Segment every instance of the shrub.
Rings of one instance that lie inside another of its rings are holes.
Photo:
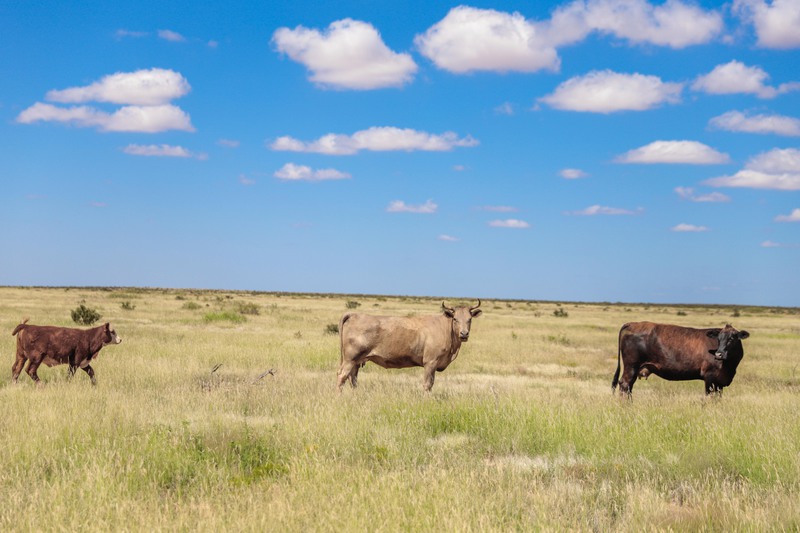
[[[687,313],[684,311],[680,310],[676,312],[677,316],[687,316]]]
[[[132,305],[129,301],[125,301],[121,303],[121,308],[124,310],[131,311],[135,309],[136,307],[133,303]]]
[[[361,305],[360,302],[353,300],[348,300],[346,304],[346,308],[349,309],[355,309]]]
[[[327,325],[325,329],[325,333],[330,334],[338,334],[339,332],[339,328],[338,324],[334,323],[332,323]]]
[[[216,312],[208,313],[203,316],[203,321],[208,322],[229,321],[235,323],[242,323],[248,320],[244,316],[238,313],[227,311],[223,311],[221,312]]]
[[[565,318],[569,316],[568,313],[565,309],[562,308],[558,308],[553,312],[553,316],[558,317]]]
[[[95,309],[86,307],[85,303],[81,303],[78,308],[71,311],[71,317],[74,322],[83,325],[92,325],[103,317]]]
[[[237,308],[239,313],[245,315],[260,315],[260,309],[258,305],[254,303],[240,303]]]
[[[201,308],[201,305],[197,303],[192,301],[189,301],[184,303],[181,307],[182,309],[191,310],[196,310]]]
[[[741,315],[740,310],[737,308],[733,310],[732,318],[733,317],[740,317]]]

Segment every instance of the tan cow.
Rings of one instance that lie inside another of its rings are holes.
[[[338,375],[338,386],[340,390],[349,377],[352,387],[357,387],[358,370],[369,360],[385,368],[404,368],[420,366],[424,368],[424,391],[430,391],[433,385],[436,372],[445,370],[456,358],[462,343],[468,341],[472,318],[481,315],[480,300],[476,306],[451,308],[442,303],[442,314],[422,317],[406,317],[376,316],[345,312],[339,323],[341,357]]]

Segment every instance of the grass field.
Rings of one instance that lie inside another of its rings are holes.
[[[625,531],[797,531],[800,527],[800,309],[486,301],[457,360],[436,379],[432,394],[422,393],[422,369],[388,370],[369,364],[360,372],[358,389],[337,393],[338,336],[327,331],[350,306],[368,314],[436,314],[442,301],[424,298],[307,295],[171,290],[51,288],[0,288],[0,350],[4,364],[0,382],[0,531],[534,531],[538,530]],[[751,333],[738,374],[721,398],[705,398],[702,382],[637,381],[632,402],[612,395],[610,385],[617,361],[617,333],[623,322],[649,320],[702,328],[732,324]],[[36,387],[24,372],[16,386],[9,383],[16,342],[10,331],[26,316],[32,324],[73,325],[69,312],[82,302],[99,311],[123,339],[122,345],[105,347],[94,366],[99,384],[93,388],[83,371],[68,382],[66,366],[39,369],[46,386]]]

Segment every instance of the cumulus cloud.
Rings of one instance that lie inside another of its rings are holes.
[[[588,176],[588,174],[580,169],[570,168],[565,168],[560,171],[559,174],[562,178],[566,179],[570,179],[570,180],[583,178]]]
[[[615,162],[622,163],[653,164],[719,164],[729,162],[729,155],[719,152],[704,144],[694,141],[656,141],[649,144],[630,151],[618,157]]]
[[[348,18],[331,23],[325,32],[299,26],[294,29],[280,28],[274,32],[272,41],[278,50],[306,67],[310,72],[310,80],[323,87],[342,89],[366,90],[401,86],[411,81],[418,67],[408,53],[395,53],[386,46],[377,30],[370,24]]]
[[[103,77],[98,81],[86,86],[69,88],[61,90],[51,90],[46,95],[47,100],[60,103],[82,103],[92,101],[146,106],[163,104],[187,94],[191,88],[187,80],[179,73],[165,69],[154,68],[147,70],[143,70],[127,73],[117,73]]]
[[[788,215],[780,215],[775,218],[775,221],[780,222],[800,222],[800,208],[796,208]]]
[[[330,168],[326,169],[312,169],[311,167],[303,165],[297,165],[293,163],[287,163],[280,169],[274,173],[274,177],[287,181],[318,181],[347,179],[352,178],[350,174]]]
[[[637,208],[637,210],[633,211],[625,209],[598,205],[593,205],[578,211],[565,212],[564,214],[576,216],[585,216],[608,215],[633,215],[640,214],[644,210],[641,208]]]
[[[518,208],[512,206],[498,205],[487,205],[483,206],[479,206],[475,208],[480,211],[497,212],[517,212]]]
[[[130,155],[154,157],[170,157],[189,158],[194,157],[200,159],[205,159],[208,157],[204,154],[195,154],[184,147],[164,144],[158,145],[146,145],[130,144],[123,149],[123,152]]]
[[[187,39],[181,34],[171,30],[166,29],[162,29],[157,32],[159,38],[169,41],[174,42],[183,42]]]
[[[279,137],[270,146],[272,150],[281,151],[306,152],[334,155],[352,155],[362,150],[377,151],[449,151],[456,147],[468,147],[477,145],[478,141],[469,136],[462,139],[452,132],[436,135],[411,129],[403,129],[392,127],[373,127],[366,130],[358,131],[352,135],[334,134],[328,134],[314,141],[304,142],[288,136]]]
[[[447,242],[459,242],[460,240],[459,238],[455,237],[445,234],[441,234],[438,236],[438,240],[441,240]]]
[[[645,0],[579,0],[567,6],[563,11],[572,12],[573,16],[582,19],[588,28],[636,43],[647,43],[679,49],[708,42],[720,34],[723,28],[723,20],[721,14],[715,11],[705,11],[694,5],[676,0],[669,0],[659,5],[653,5]]]
[[[760,244],[761,247],[770,248],[800,248],[800,244],[790,243],[781,243],[768,240]]]
[[[603,71],[593,71],[583,76],[574,77],[560,84],[552,94],[543,97],[538,100],[556,109],[574,111],[604,113],[610,113],[622,111],[644,111],[668,103],[679,103],[683,84],[664,82],[656,76],[638,74],[622,74],[607,70]]]
[[[404,203],[406,202],[399,200],[392,201],[387,207],[385,211],[392,213],[404,213],[427,214],[434,214],[438,209],[438,205],[429,199],[423,204],[413,205]]]
[[[706,180],[703,184],[719,187],[731,187],[778,190],[800,190],[800,149],[775,149],[755,156],[746,163],[745,168],[730,176],[723,176]]]
[[[693,202],[706,203],[722,203],[730,201],[730,197],[720,192],[710,192],[712,193],[698,195],[693,188],[685,187],[678,187],[673,190],[682,198]]]
[[[796,82],[784,83],[776,88],[766,85],[766,81],[770,78],[769,74],[759,67],[750,67],[738,61],[734,60],[728,63],[716,66],[710,73],[699,76],[692,85],[693,90],[714,94],[753,94],[762,99],[769,99],[790,91],[800,90],[800,83]]]
[[[498,228],[521,229],[525,229],[530,228],[530,224],[524,220],[514,219],[509,219],[501,220],[496,220],[488,221],[488,226]]]
[[[709,228],[705,226],[701,226],[684,223],[681,223],[671,228],[671,231],[676,232],[705,232],[709,231]]]
[[[229,148],[235,148],[239,147],[240,143],[240,141],[231,139],[226,139],[222,138],[217,141],[217,144],[224,147]]]
[[[415,43],[421,54],[431,60],[439,68],[457,73],[465,73],[475,71],[507,71],[533,72],[544,69],[557,71],[560,63],[555,47],[546,40],[541,24],[527,20],[519,13],[508,13],[487,9],[480,9],[467,6],[459,6],[450,10],[444,18],[415,39]]]
[[[733,0],[733,11],[744,20],[753,24],[757,34],[758,46],[766,48],[787,49],[800,47],[800,8],[800,4],[795,0],[772,0],[769,4],[763,0]]]
[[[251,186],[256,184],[256,180],[252,178],[251,178],[244,174],[240,174],[238,178],[238,182],[242,185],[247,186]]]
[[[787,136],[800,136],[800,119],[775,114],[769,115],[764,114],[750,115],[737,111],[731,111],[713,118],[709,121],[709,125],[714,128],[729,131],[762,134],[773,134]]]
[[[130,38],[141,38],[146,37],[150,34],[148,32],[136,31],[129,30],[125,29],[117,29],[114,35],[117,39]]]
[[[148,106],[125,106],[112,113],[108,113],[89,106],[58,107],[48,104],[38,102],[21,112],[16,119],[17,123],[28,124],[36,122],[62,122],[78,127],[93,127],[102,131],[117,132],[135,132],[154,133],[172,130],[194,131],[189,115],[176,106],[170,105]]]

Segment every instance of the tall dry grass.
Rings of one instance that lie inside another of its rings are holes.
[[[81,300],[98,309],[124,339],[122,345],[105,347],[94,365],[99,384],[94,388],[82,372],[68,382],[65,366],[39,369],[46,386],[37,389],[24,373],[15,387],[9,383],[15,338],[0,334],[0,348],[8,373],[0,385],[0,498],[0,531],[102,530],[361,531],[660,530],[775,531],[800,529],[800,413],[798,363],[800,316],[797,310],[483,301],[484,314],[473,322],[473,334],[456,361],[437,380],[431,395],[421,392],[422,369],[388,371],[369,364],[362,371],[359,390],[337,393],[338,337],[326,333],[326,325],[338,322],[349,301],[359,301],[359,312],[405,315],[438,312],[439,299],[265,294],[202,291],[0,288],[0,331],[10,332],[23,316],[33,323],[71,326],[69,313]],[[655,377],[637,383],[631,403],[611,395],[610,382],[616,363],[616,335],[622,322],[645,319],[701,327],[732,323],[751,332],[738,375],[722,398],[705,398],[702,382],[667,382]]]

